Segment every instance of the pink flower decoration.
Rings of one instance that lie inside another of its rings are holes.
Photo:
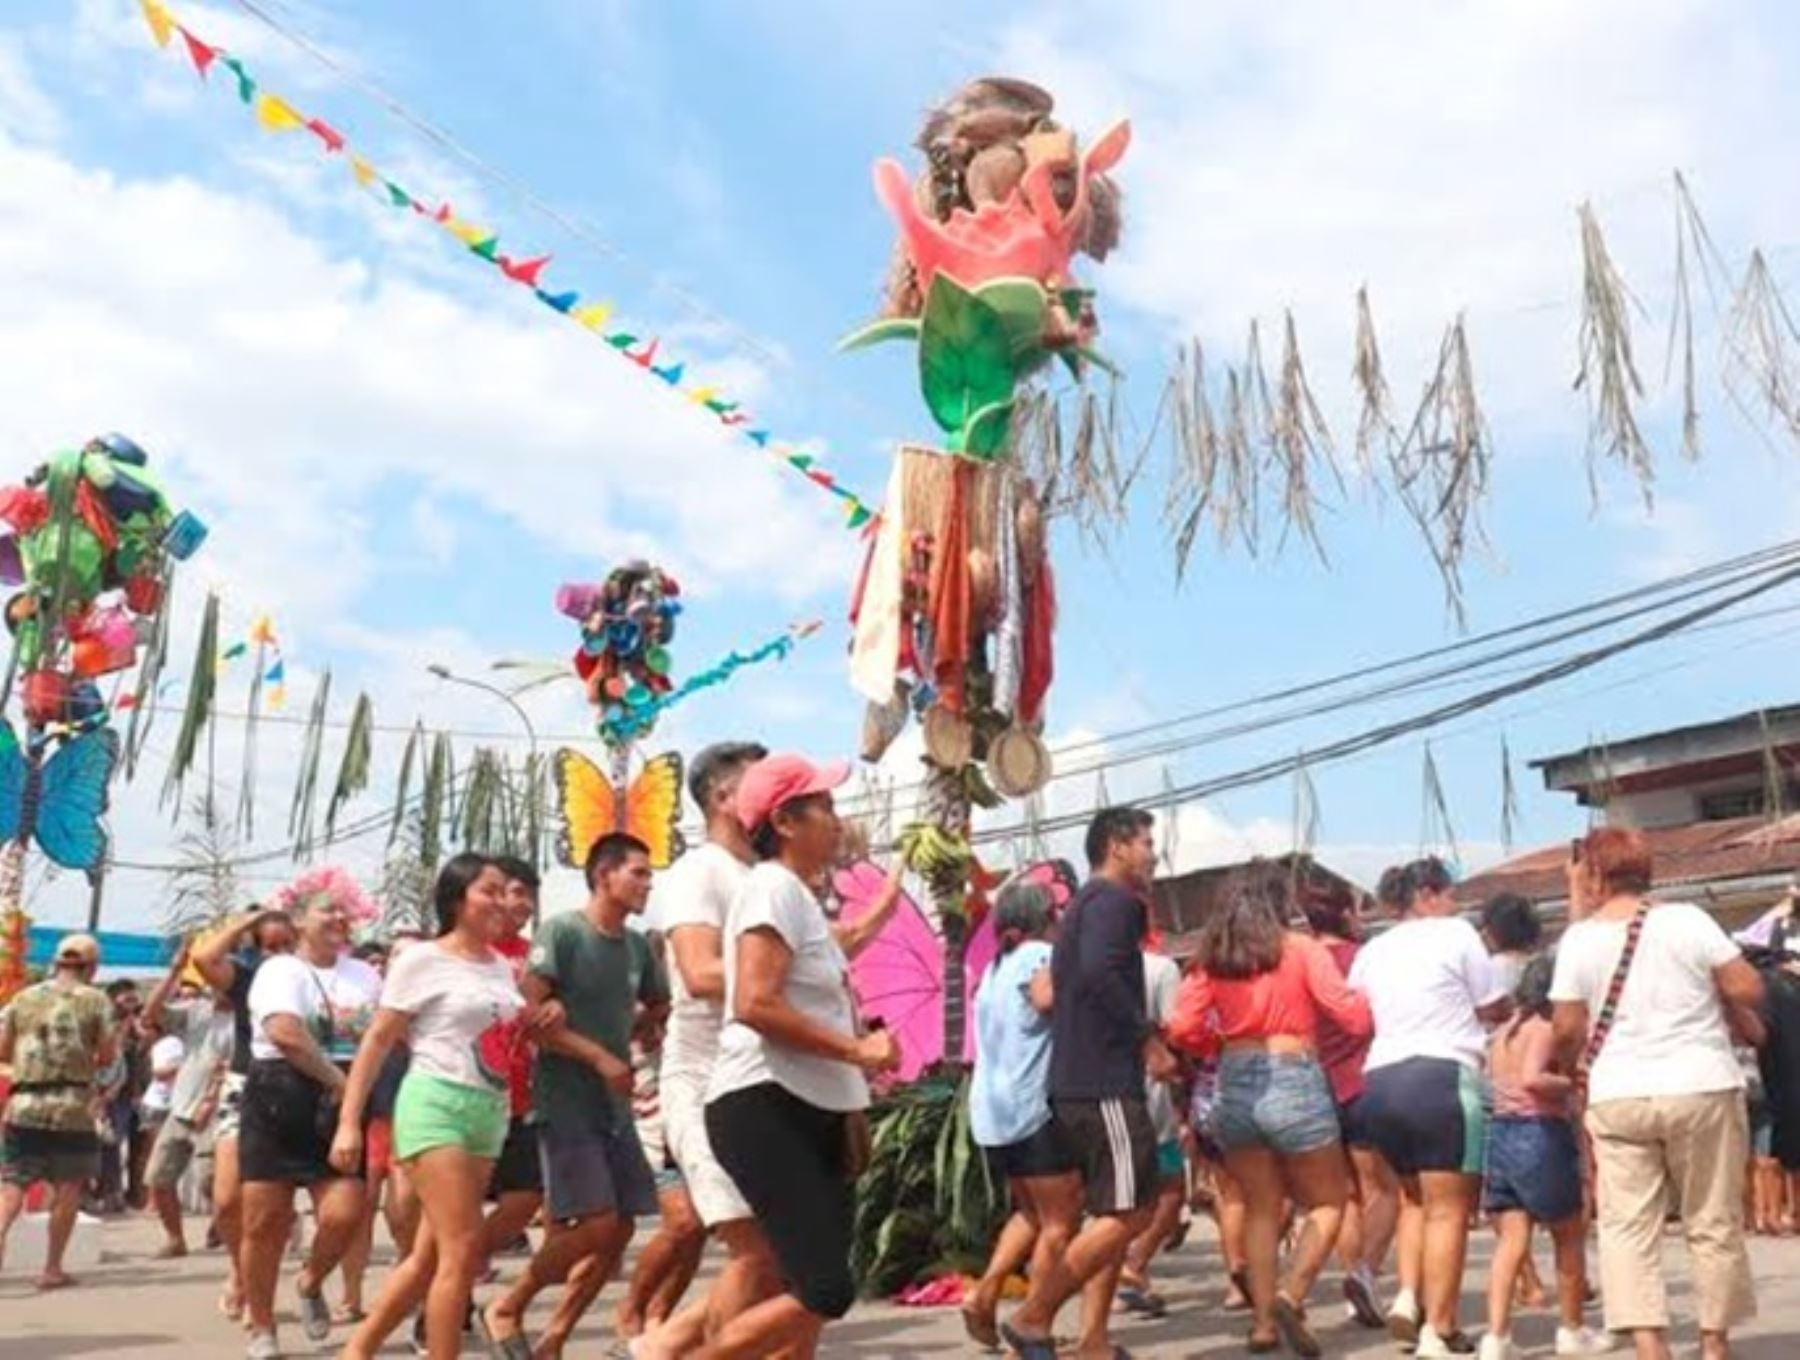
[[[322,897],[336,904],[355,922],[367,923],[379,918],[379,908],[349,872],[337,866],[324,866],[306,871],[277,893],[277,906],[297,916]]]

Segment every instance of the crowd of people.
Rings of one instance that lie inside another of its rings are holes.
[[[814,1355],[829,1324],[851,1310],[855,1179],[868,1159],[871,1083],[900,1064],[894,1035],[859,1013],[846,962],[879,933],[900,898],[899,870],[854,925],[835,919],[827,885],[845,850],[832,795],[849,771],[735,742],[700,752],[688,777],[707,837],[658,879],[645,845],[624,832],[600,836],[587,859],[585,908],[539,920],[537,873],[524,861],[462,853],[441,867],[433,930],[354,944],[350,904],[327,886],[276,909],[254,908],[186,946],[142,1004],[130,985],[96,990],[97,942],[65,935],[49,975],[0,1012],[0,1063],[11,1070],[0,1193],[0,1260],[30,1184],[50,1187],[44,1289],[71,1285],[63,1260],[79,1210],[142,1198],[163,1227],[161,1257],[187,1254],[182,1188],[210,1150],[210,1224],[227,1262],[219,1312],[246,1328],[249,1360],[276,1358],[283,1263],[303,1246],[290,1297],[306,1340],[363,1360],[408,1326],[418,1353],[446,1360],[474,1333],[499,1360],[555,1360],[621,1266],[641,1219],[656,1218],[610,1317],[618,1354],[647,1359]],[[1512,1360],[1514,1309],[1546,1297],[1532,1255],[1535,1228],[1552,1243],[1556,1355],[1594,1355],[1629,1341],[1642,1360],[1670,1355],[1661,1241],[1672,1217],[1687,1241],[1702,1355],[1723,1360],[1731,1328],[1754,1313],[1745,1232],[1789,1223],[1788,1174],[1800,1168],[1792,1061],[1800,989],[1784,936],[1743,948],[1696,906],[1647,900],[1653,868],[1640,834],[1603,827],[1570,845],[1567,926],[1552,953],[1530,902],[1499,897],[1465,920],[1443,863],[1425,858],[1384,874],[1372,908],[1349,886],[1269,863],[1236,874],[1205,918],[1182,968],[1150,921],[1154,826],[1144,811],[1109,808],[1087,830],[1088,880],[1065,907],[1026,880],[1006,887],[994,907],[1000,951],[976,985],[968,1126],[1012,1208],[961,1308],[972,1341],[1031,1360],[1053,1360],[1064,1307],[1078,1300],[1077,1356],[1114,1357],[1117,1313],[1166,1314],[1153,1274],[1196,1196],[1216,1215],[1227,1307],[1248,1313],[1248,1351],[1322,1354],[1309,1306],[1335,1260],[1347,1321],[1390,1332],[1412,1355]],[[1473,1231],[1495,1235],[1479,1342],[1459,1315]],[[365,1308],[362,1280],[383,1218],[398,1260]],[[723,1262],[703,1294],[687,1298],[709,1241]],[[1588,1231],[1597,1222],[1598,1290],[1588,1280]],[[1009,1282],[1023,1274],[1024,1298],[1002,1319]]]

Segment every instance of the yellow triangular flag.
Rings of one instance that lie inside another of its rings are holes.
[[[306,126],[306,119],[287,102],[278,97],[265,92],[257,95],[254,104],[254,113],[259,123],[268,130],[278,132],[297,130]]]
[[[472,247],[489,238],[493,234],[485,228],[463,220],[452,218],[443,225],[465,245]]]
[[[171,14],[159,0],[140,0],[141,7],[154,39],[159,47],[168,47],[173,35],[175,24]]]
[[[603,302],[578,306],[572,309],[569,315],[580,324],[591,330],[598,330],[609,318],[614,310],[611,304]]]
[[[703,405],[710,401],[715,400],[718,396],[718,389],[711,387],[700,387],[691,390],[688,394],[689,398],[694,404]]]
[[[359,185],[366,187],[370,186],[378,176],[374,167],[359,155],[353,154],[350,159],[351,169]]]

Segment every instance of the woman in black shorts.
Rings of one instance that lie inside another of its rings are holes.
[[[1000,1343],[995,1314],[1004,1282],[1031,1258],[1034,1274],[1049,1269],[1066,1249],[1082,1217],[1083,1187],[1077,1160],[1053,1114],[1046,1094],[1051,1038],[1048,1014],[1053,1000],[1050,966],[1051,897],[1037,884],[1017,883],[1002,891],[995,909],[1000,952],[981,977],[975,995],[976,1058],[969,1099],[970,1128],[976,1142],[984,1149],[993,1178],[1007,1183],[1015,1210],[996,1242],[987,1270],[962,1307],[966,1330],[977,1344],[996,1349]]]

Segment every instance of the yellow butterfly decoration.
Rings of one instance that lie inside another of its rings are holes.
[[[581,870],[593,846],[603,835],[622,830],[648,845],[652,867],[663,870],[682,854],[686,846],[678,828],[681,805],[682,758],[678,752],[668,752],[648,760],[626,790],[623,817],[617,805],[617,794],[609,778],[587,756],[566,747],[555,753],[554,773],[563,825],[557,848],[561,863]]]

